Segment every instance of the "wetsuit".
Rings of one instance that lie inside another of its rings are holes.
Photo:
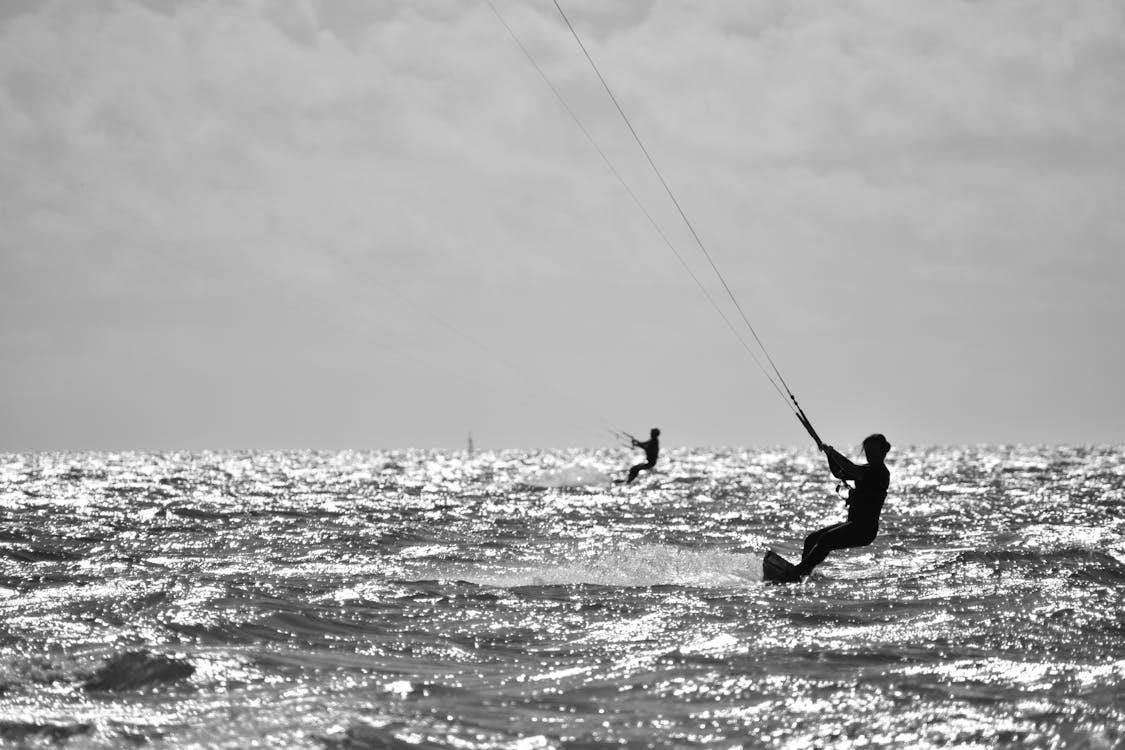
[[[856,484],[848,495],[848,521],[819,529],[805,538],[802,560],[799,566],[800,572],[806,575],[832,551],[845,548],[865,546],[873,542],[879,530],[879,518],[889,486],[890,473],[884,463],[856,465],[829,446],[825,446],[831,471],[839,479],[854,480]]]
[[[646,441],[641,441],[633,440],[633,446],[644,449],[646,457],[646,462],[631,467],[628,474],[627,483],[631,483],[642,470],[651,470],[655,465],[658,457],[659,449],[659,442],[658,437],[654,436]]]

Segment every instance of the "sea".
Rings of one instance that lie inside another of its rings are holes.
[[[656,470],[630,485],[613,484],[638,456],[623,449],[586,450],[81,453],[0,454],[0,746],[16,748],[270,748],[440,750],[576,748],[1125,748],[1125,446],[895,447],[887,461],[893,477],[878,539],[869,547],[835,553],[800,585],[762,583],[761,558],[768,547],[796,560],[805,533],[843,518],[844,504],[815,450],[683,448],[665,451]]]

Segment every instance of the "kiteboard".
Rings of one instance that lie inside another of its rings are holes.
[[[800,581],[800,576],[797,571],[797,567],[771,549],[766,552],[763,561],[763,578],[764,582],[781,583],[792,583]]]

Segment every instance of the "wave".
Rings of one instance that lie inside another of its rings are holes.
[[[88,691],[98,691],[119,692],[130,691],[157,684],[172,683],[191,676],[196,669],[188,662],[160,655],[156,655],[144,650],[126,652],[114,656],[85,681],[83,687]]]
[[[90,723],[80,723],[64,724],[47,722],[7,721],[0,720],[0,740],[16,742],[21,746],[44,739],[57,743],[65,743],[75,736],[90,733],[94,730],[94,725]]]
[[[438,750],[447,750],[449,746],[435,743],[427,740],[413,741],[403,740],[397,736],[396,731],[403,731],[405,727],[392,725],[380,727],[364,723],[357,723],[347,728],[342,737],[322,737],[321,742],[330,750]]]
[[[1125,565],[1110,554],[1084,547],[1066,547],[1047,551],[1034,549],[1014,548],[990,548],[960,551],[952,562],[956,564],[976,563],[1021,562],[1065,563],[1093,563],[1117,567],[1125,570]]]
[[[83,559],[82,555],[67,550],[36,545],[32,545],[22,548],[11,548],[4,551],[4,555],[15,561],[35,563],[42,562],[69,562]]]
[[[960,552],[955,558],[946,562],[942,567],[958,567],[973,564],[1001,569],[1008,566],[1017,565],[1039,568],[1048,568],[1054,571],[1068,573],[1104,585],[1118,585],[1125,582],[1125,563],[1114,555],[1085,547],[1066,547],[1049,551],[1037,550],[995,548]]]

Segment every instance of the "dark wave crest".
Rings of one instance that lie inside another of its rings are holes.
[[[195,672],[195,668],[185,661],[140,650],[127,652],[114,656],[85,681],[83,685],[85,690],[93,692],[99,691],[118,692],[137,690],[155,685],[172,683],[188,678]]]

